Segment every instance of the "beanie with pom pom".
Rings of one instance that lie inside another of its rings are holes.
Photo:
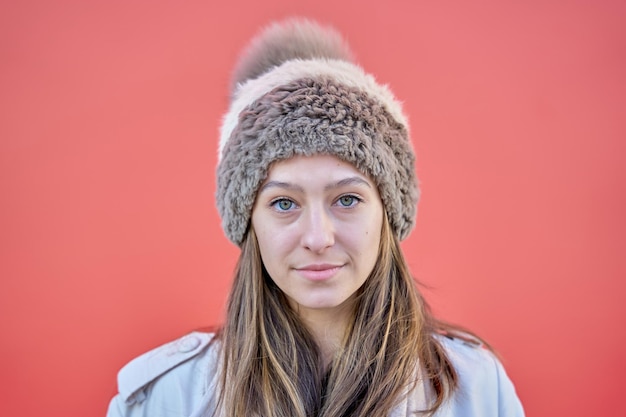
[[[217,204],[226,236],[237,245],[241,245],[247,231],[257,191],[265,179],[272,163],[296,156],[332,155],[352,164],[376,183],[392,229],[400,241],[408,235],[414,226],[419,192],[414,166],[415,158],[409,135],[408,122],[400,104],[388,88],[380,84],[355,63],[348,45],[336,31],[308,20],[292,19],[268,27],[252,41],[241,57],[233,73],[230,107],[223,119],[220,134],[217,175]]]

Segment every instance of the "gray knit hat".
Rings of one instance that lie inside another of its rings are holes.
[[[298,155],[307,156],[318,154],[333,155],[350,163],[373,180],[377,185],[393,231],[399,239],[404,239],[414,227],[419,190],[414,168],[415,158],[409,137],[408,123],[400,104],[386,86],[378,84],[374,78],[352,62],[352,54],[341,36],[331,28],[322,27],[312,21],[297,19],[271,25],[253,40],[241,58],[234,72],[231,102],[221,127],[217,181],[217,204],[226,236],[237,245],[241,245],[248,228],[257,191],[266,177],[271,163]]]

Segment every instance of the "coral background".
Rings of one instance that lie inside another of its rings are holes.
[[[403,245],[415,276],[429,287],[426,293],[436,312],[481,334],[497,348],[530,416],[626,415],[624,397],[626,322],[626,98],[626,1],[508,1],[282,1],[62,1],[24,0],[0,4],[0,382],[0,416],[102,416],[116,391],[115,372],[132,357],[198,327],[219,324],[238,249],[224,238],[214,204],[217,129],[227,105],[229,73],[239,52],[257,29],[272,20],[295,15],[308,16],[337,27],[350,42],[360,63],[397,93],[410,117],[423,191],[416,230]]]

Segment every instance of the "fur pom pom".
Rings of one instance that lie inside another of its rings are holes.
[[[353,55],[347,43],[337,31],[330,27],[324,27],[310,20],[299,18],[293,18],[288,20],[270,25],[254,38],[241,56],[234,70],[231,85],[231,96],[235,93],[238,86],[248,80],[256,78],[271,69],[293,59],[305,59],[324,58],[341,60],[353,63]]]

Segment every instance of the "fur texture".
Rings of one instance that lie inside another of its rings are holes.
[[[337,31],[329,27],[325,28],[310,20],[299,18],[294,18],[283,22],[272,24],[264,30],[263,35],[254,38],[240,58],[233,73],[231,88],[231,94],[235,93],[237,86],[250,79],[256,78],[271,69],[291,60],[301,59],[330,58],[352,62],[353,55],[348,45]]]
[[[408,119],[403,113],[401,104],[395,98],[393,94],[387,86],[378,84],[373,76],[364,72],[359,66],[344,61],[325,59],[310,60],[293,60],[287,62],[258,78],[249,80],[239,87],[231,103],[229,110],[224,117],[220,137],[219,157],[221,158],[224,147],[238,123],[241,112],[251,103],[280,86],[302,78],[332,78],[350,87],[357,88],[376,99],[397,122],[403,125],[408,130]]]
[[[399,123],[374,99],[361,91],[330,78],[317,79],[305,78],[280,86],[249,105],[240,115],[239,122],[224,150],[223,158],[218,167],[218,207],[226,234],[233,242],[240,244],[246,232],[257,191],[266,176],[271,163],[298,155],[330,154],[349,162],[375,180],[378,187],[393,230],[400,239],[405,238],[413,227],[418,196],[414,168],[414,158],[405,126]]]
[[[408,122],[400,104],[388,88],[380,84],[360,67],[346,60],[346,56],[338,47],[343,42],[337,33],[306,21],[289,21],[283,25],[274,25],[254,40],[237,68],[235,78],[236,85],[230,107],[224,118],[220,134],[219,159],[217,177],[217,204],[226,236],[237,245],[241,245],[249,224],[252,209],[258,189],[266,177],[272,163],[298,155],[330,154],[351,163],[376,182],[394,233],[400,239],[407,237],[414,225],[419,192],[414,166],[415,157],[409,137]],[[291,44],[291,34],[298,39]]]

